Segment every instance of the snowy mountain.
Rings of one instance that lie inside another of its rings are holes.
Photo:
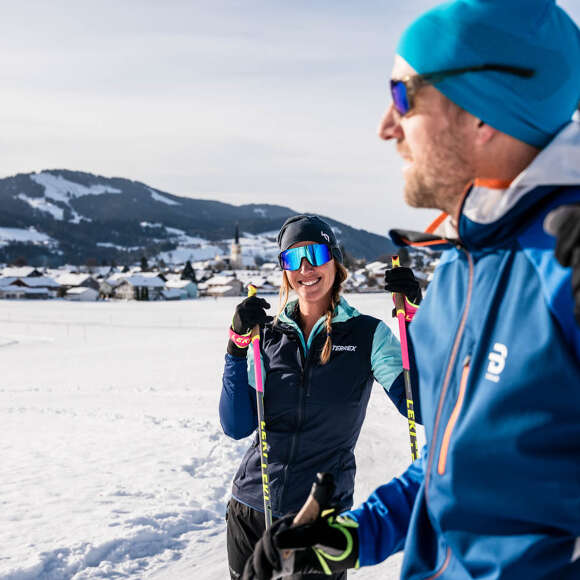
[[[62,169],[15,175],[0,180],[0,261],[11,262],[23,257],[30,264],[55,265],[63,263],[110,262],[114,260],[118,263],[136,260],[141,256],[169,258],[176,261],[183,248],[213,257],[225,250],[224,240],[231,239],[236,225],[250,239],[254,235],[277,231],[287,217],[301,211],[285,207],[265,204],[232,205],[215,201],[187,198],[156,190],[142,183],[121,178],[111,178]],[[394,252],[392,244],[387,238],[354,228],[327,217],[339,239],[353,256],[373,259],[382,254]]]

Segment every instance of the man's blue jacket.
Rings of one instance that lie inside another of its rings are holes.
[[[422,456],[400,477],[378,488],[362,506],[349,513],[359,523],[360,565],[370,565],[382,561],[392,553],[404,549],[402,579],[480,580],[580,579],[580,329],[574,320],[570,269],[562,268],[554,258],[555,240],[542,228],[546,216],[559,206],[580,201],[580,124],[572,121],[512,184],[475,182],[464,199],[454,236],[449,234],[450,219],[440,222],[439,229],[448,228],[443,236],[393,232],[391,237],[401,243],[446,248],[425,298],[409,329],[418,367],[420,400],[427,442]]]

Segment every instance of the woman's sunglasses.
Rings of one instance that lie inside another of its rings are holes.
[[[463,68],[452,69],[436,72],[406,76],[401,79],[391,79],[390,86],[393,104],[399,115],[403,116],[413,109],[415,95],[420,88],[427,84],[435,84],[442,81],[446,78],[472,72],[495,71],[515,75],[524,78],[530,78],[535,74],[533,69],[497,64],[486,64],[478,66]]]
[[[285,270],[296,271],[300,269],[302,259],[305,257],[312,266],[321,266],[329,262],[333,257],[330,248],[324,244],[310,244],[308,245],[292,248],[284,251],[279,254],[279,262],[281,267]]]

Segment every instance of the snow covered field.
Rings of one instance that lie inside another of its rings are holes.
[[[225,554],[224,511],[231,480],[248,441],[231,441],[222,434],[217,411],[228,321],[239,298],[177,302],[135,303],[0,302],[0,371],[0,580],[120,578],[223,580],[229,579]],[[370,491],[404,469],[410,460],[406,421],[396,411],[377,385],[357,449],[358,470],[355,503],[365,498]],[[380,294],[346,297],[364,312],[390,320],[391,298]],[[397,578],[401,558],[396,556],[382,565],[348,574],[361,580]]]

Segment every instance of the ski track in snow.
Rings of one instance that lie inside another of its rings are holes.
[[[28,303],[0,301],[2,378],[0,384],[1,455],[4,461],[0,479],[0,580],[66,580],[127,578],[224,580],[228,577],[225,544],[225,510],[232,479],[249,440],[233,441],[222,434],[217,411],[228,321],[239,298],[144,304],[127,303],[75,304],[56,301]],[[408,437],[405,420],[396,413],[379,387],[374,392],[357,451],[358,470],[355,503],[365,498],[372,489],[405,468],[408,462]],[[360,579],[397,578],[400,559],[396,556],[383,565],[348,574]],[[391,311],[386,296],[351,297],[366,312],[384,317]]]

